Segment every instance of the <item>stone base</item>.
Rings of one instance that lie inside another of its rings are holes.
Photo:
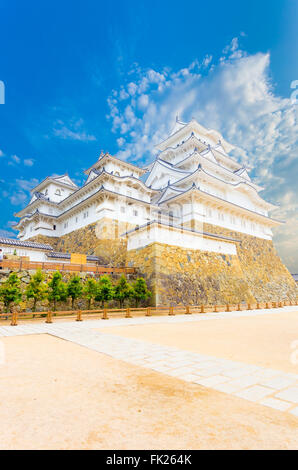
[[[295,282],[277,254],[272,242],[236,232],[231,232],[215,226],[205,224],[204,230],[209,232],[224,235],[237,239],[242,241],[237,244],[237,256],[185,249],[178,247],[157,243],[153,243],[143,248],[129,251],[127,257],[128,264],[139,269],[140,274],[144,275],[154,293],[152,300],[155,305],[182,304],[219,304],[262,301],[293,300],[297,298],[298,292]]]
[[[77,230],[71,232],[61,237],[49,237],[42,235],[30,238],[31,241],[50,244],[55,251],[71,253],[78,253],[99,256],[101,264],[117,266],[124,266],[126,262],[126,240],[119,237],[121,234],[134,227],[134,225],[120,222],[105,218],[97,222]]]
[[[154,243],[143,248],[127,251],[126,239],[120,239],[120,235],[135,226],[105,218],[98,222],[72,232],[59,238],[38,236],[30,240],[51,244],[55,250],[60,251],[99,255],[102,264],[121,266],[127,265],[137,267],[139,274],[147,279],[151,289],[155,292],[151,303],[159,305],[178,304],[212,304],[284,300],[295,300],[298,296],[298,290],[295,282],[277,254],[272,241],[254,237],[209,224],[205,224],[200,230],[233,238],[241,241],[237,245],[237,256],[186,249],[158,243]]]
[[[272,241],[250,236],[239,232],[227,230],[220,227],[204,223],[204,231],[223,235],[241,240],[237,245],[237,251],[240,264],[246,283],[257,301],[273,301],[279,299],[285,299],[293,300],[297,298],[298,294],[297,286],[292,276],[278,255]]]

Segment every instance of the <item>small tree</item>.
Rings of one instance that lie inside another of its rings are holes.
[[[26,294],[27,299],[33,299],[33,304],[32,311],[35,312],[36,310],[36,306],[38,301],[41,301],[47,298],[48,291],[46,283],[44,281],[45,277],[41,270],[37,270],[35,274],[31,276],[30,281],[25,291],[25,296]]]
[[[135,301],[135,306],[138,307],[140,301],[143,300],[147,300],[152,295],[151,291],[148,290],[145,280],[142,278],[138,278],[132,285],[131,296]]]
[[[74,275],[69,281],[67,285],[67,294],[72,300],[72,309],[74,309],[75,301],[77,299],[81,297],[83,288],[82,284],[81,279],[78,275]]]
[[[22,292],[20,286],[20,280],[16,273],[12,272],[9,276],[7,280],[3,282],[0,286],[0,298],[3,302],[7,313],[9,312],[11,304],[13,303],[17,304],[21,302],[22,298]]]
[[[56,271],[53,275],[51,280],[48,283],[48,288],[49,290],[48,297],[51,302],[53,302],[53,310],[56,311],[57,303],[57,302],[66,300],[67,298],[67,289],[65,284],[62,280],[62,276],[60,272]]]
[[[91,302],[96,296],[98,288],[98,285],[95,279],[92,278],[88,278],[85,283],[83,289],[83,294],[86,299],[87,299],[88,303],[88,310],[90,310],[91,306]]]
[[[102,308],[104,308],[106,302],[107,302],[113,298],[114,292],[111,280],[109,276],[105,275],[101,276],[97,284],[97,290],[95,298],[95,300],[100,301],[101,301],[102,305]]]
[[[131,287],[127,281],[127,280],[123,274],[118,281],[114,288],[114,298],[119,301],[120,307],[122,310],[124,303],[124,301],[130,297],[131,293]]]

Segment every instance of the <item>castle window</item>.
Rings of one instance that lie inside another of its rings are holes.
[[[67,228],[68,226],[68,222],[65,222],[64,224],[64,228]]]
[[[125,213],[125,207],[121,207],[121,213]]]
[[[138,211],[136,210],[134,210],[133,213],[134,216],[138,216]]]
[[[61,192],[58,188],[55,192],[55,195],[61,196]]]
[[[56,230],[56,225],[53,225],[53,230]]]
[[[46,189],[45,192],[45,196],[49,195],[48,194],[48,189]]]

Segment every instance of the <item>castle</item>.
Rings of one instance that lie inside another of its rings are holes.
[[[86,171],[86,180],[82,187],[78,187],[67,174],[56,177],[48,177],[32,190],[30,203],[15,215],[21,218],[16,227],[19,231],[19,239],[46,242],[63,251],[76,251],[99,256],[104,263],[126,264],[137,267],[140,273],[147,277],[154,291],[154,300],[156,304],[177,303],[263,301],[279,297],[296,298],[297,294],[295,283],[278,256],[272,242],[272,228],[283,223],[268,214],[277,207],[264,200],[259,193],[263,188],[252,181],[249,175],[249,168],[244,167],[228,155],[233,147],[219,132],[205,128],[194,119],[186,124],[177,119],[174,128],[166,139],[156,146],[157,158],[144,169],[103,152],[97,161]]]

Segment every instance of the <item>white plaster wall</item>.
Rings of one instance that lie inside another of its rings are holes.
[[[24,247],[7,246],[7,245],[0,244],[0,248],[2,249],[3,254],[8,254],[12,255],[16,252],[17,256],[29,256],[31,261],[38,261],[43,262],[49,260],[47,259],[45,251],[41,250],[33,249],[31,249]]]
[[[73,191],[74,190],[68,189],[63,187],[58,184],[51,183],[45,187],[42,191],[43,194],[51,200],[55,202],[59,202],[61,201],[70,195]],[[57,191],[60,191],[60,195],[57,194]],[[46,195],[46,191],[47,189],[47,193]]]
[[[184,230],[171,229],[167,227],[159,227],[155,224],[150,226],[145,230],[135,231],[129,234],[128,235],[128,250],[140,248],[155,242],[176,246],[187,249],[196,249],[206,251],[236,255],[236,244],[225,242],[205,238],[201,235]]]

